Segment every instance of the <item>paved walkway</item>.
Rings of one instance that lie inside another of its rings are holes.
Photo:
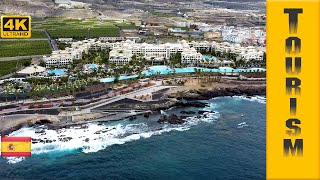
[[[73,96],[66,96],[62,97],[49,99],[44,99],[46,98],[39,100],[35,100],[29,99],[25,100],[15,101],[14,103],[12,102],[4,102],[0,103],[0,106],[11,105],[25,104],[28,103],[40,103],[44,102],[42,103],[46,102],[59,101],[73,99]]]
[[[147,94],[151,94],[152,92],[156,92],[165,89],[175,87],[173,86],[165,86],[161,85],[161,81],[156,81],[154,86],[148,87],[134,91],[129,93],[106,99],[101,100],[97,102],[88,104],[83,106],[80,106],[82,110],[83,111],[88,113],[97,108],[126,98],[132,98],[133,100],[135,96],[137,96]],[[61,100],[73,99],[73,97],[72,96],[68,96],[66,97],[62,97],[54,99],[46,99],[35,101],[30,99],[13,103],[11,102],[0,103],[0,106],[7,105],[16,105],[22,103],[30,103],[49,102]],[[11,112],[15,112],[20,111],[15,108],[13,109],[8,110],[1,112],[0,110],[0,114]],[[40,108],[43,109],[55,109],[58,107],[54,107],[52,108]],[[31,110],[35,110],[37,109],[33,109]],[[24,109],[22,110],[27,110],[25,109]]]
[[[141,89],[125,94],[114,97],[96,102],[97,103],[92,103],[87,106],[87,109],[91,111],[92,110],[108,104],[121,100],[127,98],[132,98],[132,99],[136,96],[148,94],[152,94],[150,93],[155,92],[165,89],[174,87],[172,86],[161,86],[161,81],[157,81],[156,84],[156,85],[149,87]],[[85,106],[81,107],[84,108],[85,108]]]

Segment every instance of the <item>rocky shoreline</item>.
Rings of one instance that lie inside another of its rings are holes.
[[[211,89],[207,89],[189,90],[169,94],[168,97],[170,98],[174,98],[178,100],[206,100],[217,97],[228,96],[239,96],[243,95],[246,96],[253,96],[258,95],[265,96],[266,94],[266,87],[265,85],[257,86],[248,86],[238,85],[240,86],[226,87],[216,87]]]
[[[251,85],[237,85],[219,84],[211,89],[189,89],[166,94],[167,98],[160,103],[155,102],[149,106],[149,110],[155,112],[160,112],[160,110],[166,110],[173,107],[206,107],[207,103],[199,102],[196,100],[206,100],[211,99],[216,97],[229,96],[253,96],[257,95],[266,96],[266,88],[265,84]],[[12,115],[12,118],[8,118],[7,120],[0,120],[0,134],[7,135],[16,130],[28,126],[32,126],[37,123],[51,124],[50,126],[60,123],[61,124],[60,120],[61,120],[60,116],[53,116],[45,115],[37,116],[33,115]],[[177,117],[173,116],[171,117],[162,117],[159,121],[159,123],[166,123],[179,124],[184,123],[185,117]],[[65,123],[64,126],[72,126],[74,123]],[[190,112],[182,112],[182,114],[194,114],[196,113]],[[150,114],[144,116],[148,118]],[[204,112],[199,112],[200,115]],[[17,120],[17,116],[20,118]],[[85,120],[80,122],[86,122]],[[87,121],[88,124],[91,121]]]

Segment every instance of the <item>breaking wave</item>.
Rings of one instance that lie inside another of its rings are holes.
[[[15,164],[24,160],[26,158],[24,157],[7,157],[6,159],[8,160],[8,164]]]
[[[261,104],[266,104],[266,97],[264,96],[251,96],[253,97],[245,96],[233,96],[233,98],[236,98],[249,101],[254,102],[263,103]]]
[[[217,120],[220,116],[218,112],[207,112],[202,115],[197,117],[188,117],[183,125],[160,124],[147,122],[144,123],[130,124],[123,125],[120,123],[116,125],[100,124],[88,124],[74,127],[55,130],[46,129],[46,126],[33,127],[23,128],[10,134],[12,136],[32,136],[32,154],[41,154],[62,151],[78,150],[84,153],[90,153],[97,152],[115,144],[123,144],[127,142],[134,141],[141,139],[148,138],[155,135],[161,135],[161,134],[173,131],[187,131],[193,126],[203,123],[210,123]],[[9,164],[17,163],[23,160],[23,158],[7,158]]]

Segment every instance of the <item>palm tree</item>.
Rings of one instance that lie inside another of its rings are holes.
[[[118,82],[120,77],[120,74],[117,70],[114,75],[115,80],[114,81],[116,84]]]
[[[135,61],[137,60],[137,55],[135,53],[132,57],[132,60]]]

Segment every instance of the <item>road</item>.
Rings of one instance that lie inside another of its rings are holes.
[[[46,54],[44,55],[38,55],[24,56],[9,57],[6,57],[0,58],[0,61],[11,61],[16,60],[27,59],[32,58],[30,59],[37,58],[42,58],[44,56],[50,56],[50,54]]]
[[[58,49],[57,44],[55,40],[51,38],[50,34],[46,31],[48,30],[44,30],[45,34],[47,35],[50,46],[52,50],[53,51],[57,51]]]
[[[48,38],[30,38],[28,39],[0,39],[0,43],[2,41],[39,41],[48,40]]]

